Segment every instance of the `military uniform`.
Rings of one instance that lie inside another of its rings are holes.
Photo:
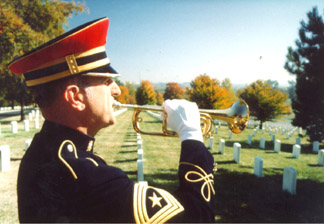
[[[102,158],[94,153],[93,149],[95,139],[80,132],[46,120],[42,129],[34,138],[31,145],[22,159],[18,177],[18,198],[19,218],[21,222],[134,222],[138,223],[165,222],[214,222],[213,207],[214,200],[213,175],[213,158],[202,142],[192,140],[187,140],[182,143],[179,171],[179,179],[180,185],[177,191],[172,194],[164,190],[135,183],[120,169],[106,164]]]
[[[201,141],[189,140],[182,141],[182,149],[179,167],[179,189],[172,194],[160,189],[142,185],[132,182],[122,170],[106,164],[104,160],[93,152],[93,148],[95,139],[80,132],[46,120],[42,129],[34,138],[29,148],[22,159],[18,177],[18,200],[19,218],[21,222],[125,222],[148,223],[179,222],[206,222],[214,220],[213,211],[214,194],[213,181],[213,158]],[[52,40],[13,60],[9,65],[9,69],[16,74],[24,74],[26,85],[33,88],[61,79],[76,76],[88,76],[115,77],[119,75],[111,66],[105,50],[106,38],[109,22],[109,18],[102,18],[84,24]]]

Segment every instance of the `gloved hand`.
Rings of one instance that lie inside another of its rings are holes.
[[[203,142],[202,132],[200,125],[200,114],[196,103],[191,102],[184,100],[180,100],[174,99],[176,100],[166,100],[163,104],[163,106],[167,114],[168,114],[167,121],[168,126],[174,131],[177,132],[182,142],[183,141],[189,139],[197,140]]]

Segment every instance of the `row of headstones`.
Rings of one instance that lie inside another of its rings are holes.
[[[284,168],[283,179],[283,190],[287,191],[291,194],[296,194],[296,189],[297,173],[295,169],[291,167],[286,167]],[[263,169],[263,159],[260,157],[255,157],[254,162],[254,174],[258,177],[262,177]],[[240,158],[241,144],[239,143],[234,143],[233,146],[233,158],[234,162],[239,163],[240,163]],[[318,154],[318,165],[324,166],[324,150],[320,150]],[[226,153],[225,152],[225,141],[224,139],[220,139],[219,146],[219,152],[222,154]],[[295,151],[293,157],[295,157],[296,152]]]
[[[10,147],[7,145],[1,145],[0,148],[0,172],[4,172],[10,169]],[[25,146],[24,150],[26,151],[29,147],[32,141],[32,139],[27,139],[25,142]],[[15,121],[11,123],[13,124],[12,130],[13,129],[14,129],[16,134],[17,132],[17,122]],[[122,113],[126,111],[127,109],[126,110],[122,109],[123,110],[116,111],[116,114],[114,111],[114,115],[117,116]],[[28,120],[24,120],[25,128],[25,131],[29,131],[29,128],[27,130],[26,127],[28,127],[30,127],[25,124],[29,124],[29,122]],[[39,123],[36,123],[35,121],[35,128],[39,129]],[[36,118],[38,118],[37,113],[36,114]],[[36,120],[38,121],[40,119],[35,119],[36,122]]]
[[[298,153],[298,159],[299,157],[299,156],[301,148],[301,138],[299,137],[297,138],[296,139],[295,144],[293,147],[293,151],[295,151],[297,155]],[[281,151],[281,142],[278,138],[276,141],[274,137],[270,140],[274,142],[274,151],[278,153]],[[313,144],[313,152],[316,153],[319,151],[320,144],[319,141],[315,141],[311,144]],[[263,137],[260,138],[260,143],[259,147],[262,149],[265,149],[265,138]],[[250,145],[252,144],[252,135],[248,135],[248,137],[247,144]]]
[[[30,121],[32,121],[34,117],[34,127],[35,129],[39,129],[39,110],[32,110],[28,115],[29,119],[27,119],[23,121],[24,125],[24,130],[25,132],[29,132],[30,128]],[[18,133],[18,122],[16,121],[11,121],[11,133],[15,134]],[[0,135],[1,133],[1,122],[0,124]],[[45,119],[41,116],[41,117],[43,120]]]
[[[288,139],[293,136],[293,134],[297,131],[297,127],[296,127],[289,129],[282,129],[281,126],[278,130],[278,128],[276,128],[273,130],[272,128],[268,128],[268,134],[274,138],[275,138],[275,135],[279,133],[280,134],[281,132],[281,135],[287,134],[287,139]],[[259,129],[254,127],[252,136],[255,136]],[[298,134],[301,135],[303,134],[302,128],[299,128],[299,130]],[[261,131],[262,134],[265,134],[265,128],[262,128]]]
[[[16,121],[11,121],[11,133],[16,134],[18,133],[18,122]],[[30,122],[29,120],[25,120],[23,121],[24,125],[24,130],[25,132],[29,132],[30,128]],[[39,127],[39,119],[35,119],[34,122],[34,127],[35,129],[39,129],[40,125]],[[1,130],[0,132],[1,134]]]
[[[13,107],[0,107],[0,111],[5,111],[12,110],[12,108]],[[20,110],[21,108],[21,106],[14,106],[14,109],[13,110]],[[32,106],[24,106],[24,109],[28,109],[34,107]]]
[[[138,183],[139,183],[147,185],[147,183],[144,179],[144,168],[143,147],[141,136],[138,132],[137,134],[137,152],[138,156],[137,161],[137,177]]]
[[[313,152],[318,153],[318,165],[324,165],[323,150],[319,150],[319,147],[320,145],[318,141],[314,141],[316,142],[313,142]],[[292,150],[293,158],[299,159],[301,151],[300,141],[298,140],[296,140],[296,144],[294,145]],[[279,153],[280,153],[281,149],[281,142],[280,140],[276,140],[274,146],[274,152]],[[219,152],[222,154],[224,154],[225,146],[225,141],[224,139],[220,139],[219,146]],[[259,147],[262,149],[265,149],[265,138],[261,138]],[[213,137],[210,137],[208,147],[209,149],[213,149]],[[249,135],[248,140],[248,144],[252,145],[251,144],[251,135]]]

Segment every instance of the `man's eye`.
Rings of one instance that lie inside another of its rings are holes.
[[[106,85],[109,85],[114,81],[110,78],[108,78],[105,82]]]

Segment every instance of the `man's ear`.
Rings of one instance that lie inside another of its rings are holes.
[[[78,86],[74,85],[70,85],[68,86],[67,86],[64,93],[64,97],[67,103],[68,103],[75,109],[79,111],[83,111],[84,110],[86,106],[84,100],[85,100],[85,96],[84,94]]]

